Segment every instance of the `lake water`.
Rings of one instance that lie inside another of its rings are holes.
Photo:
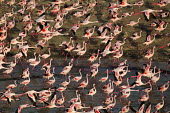
[[[41,69],[43,62],[40,63],[40,65],[36,66],[35,70],[31,70],[32,67],[30,65],[23,61],[22,64],[18,63],[11,74],[11,78],[6,77],[1,73],[0,81],[1,83],[0,92],[4,92],[5,91],[5,87],[9,85],[14,83],[14,80],[18,80],[17,81],[18,86],[15,88],[11,91],[17,94],[21,94],[27,91],[32,90],[40,91],[46,89],[47,89],[51,86],[45,84],[45,80],[43,76],[44,71],[42,70]],[[101,60],[101,64],[99,68],[99,71],[95,78],[91,78],[88,85],[84,90],[82,89],[79,90],[80,95],[83,105],[84,103],[86,107],[92,107],[102,105],[107,106],[103,103],[106,98],[107,94],[103,93],[102,87],[109,81],[102,83],[98,81],[100,78],[106,76],[106,71],[108,68],[109,72],[109,79],[115,80],[115,78],[114,73],[109,71],[117,67],[117,63],[112,63],[112,60],[102,58]],[[45,108],[37,109],[35,108],[43,107],[44,105],[37,102],[37,107],[32,107],[23,109],[21,113],[61,113],[65,112],[66,108],[68,108],[70,104],[68,101],[72,98],[76,97],[75,91],[79,88],[77,88],[81,81],[86,80],[86,74],[89,73],[90,75],[90,63],[84,60],[79,59],[79,63],[77,66],[76,63],[78,61],[74,61],[74,64],[72,69],[69,74],[75,76],[79,76],[79,74],[78,70],[80,69],[82,70],[83,78],[77,83],[73,81],[71,81],[67,88],[64,92],[65,101],[64,103],[65,107],[61,108],[55,108],[51,109]],[[137,92],[132,92],[130,96],[126,99],[124,98],[120,98],[121,95],[119,90],[117,86],[114,85],[114,94],[117,95],[116,100],[116,104],[112,110],[110,111],[113,113],[118,113],[122,106],[127,105],[128,101],[132,101],[131,106],[136,109],[138,109],[140,102],[138,102],[138,99],[144,94],[146,94],[141,91]],[[0,101],[0,111],[3,113],[11,113],[15,112],[19,105],[24,104],[32,104],[31,102],[26,95],[22,95],[24,96],[17,97],[21,99],[14,101],[12,101],[10,105],[9,103],[8,105],[6,101]],[[52,63],[52,67],[55,67],[55,77],[56,81],[53,85],[52,87],[56,87],[57,88],[61,86],[60,83],[64,81],[65,81],[65,77],[62,76],[64,75],[59,74],[62,70],[64,66],[68,65],[70,58],[66,61],[63,60],[65,59],[55,58]],[[144,61],[140,61],[136,62],[132,61],[127,61],[127,64],[129,64],[129,68],[130,72],[126,73],[128,74],[123,77],[123,83],[119,86],[128,84],[127,83],[125,79],[131,76],[136,76],[136,72],[141,72],[141,69],[146,62]],[[169,75],[170,77],[169,71],[166,76],[164,76],[167,65],[167,63],[165,62],[157,62],[153,61],[152,64],[152,69],[155,65],[157,67],[156,69],[160,68],[161,70],[165,70],[161,73],[161,77],[160,80],[156,83],[158,87],[159,86],[163,85],[165,83],[170,79]],[[145,104],[146,107],[149,103],[152,105],[152,111],[156,111],[155,110],[154,106],[158,103],[162,101],[161,96],[161,92],[157,91],[157,89],[155,85],[153,85],[153,89],[149,94],[150,98],[149,99]],[[30,68],[30,72],[31,82],[23,89],[23,85],[19,84],[19,83],[24,80],[18,78],[21,76],[21,75],[24,69],[28,68],[26,67]],[[164,112],[170,111],[169,105],[170,105],[169,93],[170,89],[169,89],[162,94],[166,97],[165,102],[165,106],[161,109],[161,113],[166,113]],[[91,96],[87,95],[89,90],[92,88],[94,83],[96,84],[97,93],[93,96],[93,101]],[[141,90],[149,87],[149,83],[148,85],[142,86],[136,86],[135,89],[137,89]],[[131,78],[130,80],[129,78],[129,83],[131,84],[137,79],[135,78]],[[57,91],[56,93],[57,97],[57,99],[61,98],[61,94]],[[148,78],[144,77],[143,76],[141,81],[146,82]],[[106,112],[103,110],[99,110],[103,113]],[[83,110],[87,111],[90,109],[84,109]],[[123,58],[122,60],[119,61],[123,61]],[[131,113],[132,111],[128,112]]]

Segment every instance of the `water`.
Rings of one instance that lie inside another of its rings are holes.
[[[32,67],[28,64],[26,62],[22,62],[24,67],[20,68],[22,67],[20,63],[18,63],[11,74],[11,78],[4,77],[2,73],[1,75],[0,82],[1,83],[0,92],[4,92],[7,85],[15,83],[14,82],[14,80],[17,80],[17,87],[11,90],[15,93],[17,94],[21,94],[27,91],[32,90],[40,91],[46,89],[50,88],[50,86],[45,83],[45,78],[44,80],[43,75],[44,71],[42,70],[41,69],[43,62],[40,63],[40,65],[36,66],[35,70],[31,70]],[[84,105],[88,107],[92,107],[102,105],[106,106],[107,105],[103,104],[104,101],[107,95],[107,94],[103,93],[102,87],[105,84],[109,82],[107,81],[104,83],[99,82],[98,80],[102,77],[106,76],[106,70],[113,70],[117,65],[116,63],[114,64],[107,59],[101,59],[101,64],[99,68],[99,71],[95,78],[90,78],[88,86],[84,89],[80,89],[79,93],[81,94],[81,100]],[[91,63],[85,64],[88,63],[84,60],[79,60],[79,64],[77,65],[76,66],[76,61],[74,61],[74,65],[72,69],[69,74],[73,76],[79,76],[79,71],[77,70],[82,69],[83,78],[77,83],[73,81],[71,81],[67,88],[64,92],[65,101],[64,103],[65,107],[61,108],[55,108],[51,109],[45,108],[37,109],[35,108],[43,107],[44,105],[37,102],[37,107],[32,107],[23,109],[22,112],[25,113],[61,113],[65,112],[66,108],[68,108],[70,104],[68,101],[72,98],[76,97],[75,91],[80,83],[84,80],[86,80],[86,74],[89,73],[90,75],[90,68],[89,64]],[[120,98],[121,95],[118,88],[114,84],[114,95],[117,95],[116,100],[116,104],[114,107],[111,111],[113,113],[118,113],[122,106],[127,105],[128,101],[132,101],[131,106],[136,109],[138,109],[140,102],[138,102],[138,100],[144,93],[140,92],[142,91],[136,92],[132,92],[130,96],[126,99],[124,98]],[[24,104],[32,104],[30,100],[28,99],[27,95],[22,95],[24,96],[16,97],[20,100],[12,101],[10,105],[9,103],[8,105],[6,101],[0,101],[1,107],[0,111],[3,113],[11,113],[15,112],[19,105]],[[55,77],[56,81],[53,85],[52,87],[56,87],[56,88],[60,87],[60,83],[64,81],[65,81],[65,77],[64,77],[60,74],[59,74],[62,70],[64,66],[68,65],[68,61],[70,61],[70,59],[64,62],[64,59],[54,59],[52,63],[52,67],[55,67]],[[127,61],[127,64],[129,64],[129,68],[130,72],[127,73],[123,79],[125,79],[121,85],[125,85],[127,84],[126,79],[127,78],[131,76],[135,76],[137,72],[141,72],[142,65],[146,63],[145,61],[140,61],[136,62],[132,61]],[[157,89],[155,85],[153,85],[153,89],[149,94],[150,98],[148,99],[150,100],[145,103],[145,109],[149,102],[152,106],[152,111],[156,111],[155,110],[154,106],[158,103],[162,101],[161,96],[161,92],[157,91]],[[19,83],[24,80],[20,78],[23,70],[27,68],[28,66],[30,69],[30,73],[31,81],[24,89],[24,86],[20,84]],[[165,105],[161,111],[163,113],[170,111],[169,105],[170,101],[168,97],[170,96],[169,93],[170,89],[169,89],[162,94],[166,97],[165,101]],[[169,80],[169,73],[165,76],[164,77],[165,71],[161,72],[161,76],[160,80],[156,83],[158,85],[156,86],[161,86]],[[152,68],[157,65],[157,69],[161,67],[161,70],[166,70],[166,66],[167,66],[166,62],[154,62],[153,60],[152,64]],[[91,96],[87,95],[89,90],[92,88],[94,83],[96,84],[97,93],[93,96],[93,101]],[[148,83],[147,85],[143,86],[136,86],[135,89],[137,89],[141,90],[150,87]],[[110,71],[109,75],[109,79],[115,80],[114,73]],[[57,90],[57,93],[56,91],[57,99],[61,99],[61,95]],[[132,78],[129,81],[131,85],[136,79],[137,78]],[[142,77],[142,81],[145,82],[149,79],[145,77]],[[101,110],[102,113],[106,112],[103,110]],[[84,111],[89,110],[87,109],[83,109]],[[131,113],[132,111],[128,112]]]

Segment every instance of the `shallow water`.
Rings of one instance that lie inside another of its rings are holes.
[[[34,90],[39,91],[50,88],[46,83],[45,85],[45,80],[43,77],[43,71],[41,70],[42,62],[40,65],[36,66],[35,70],[31,70],[31,66],[23,62],[22,61],[23,69],[20,63],[16,64],[18,65],[14,68],[12,75],[11,73],[11,78],[4,77],[2,73],[1,76],[0,81],[1,83],[0,92],[4,92],[7,85],[14,83],[14,79],[18,81],[18,85],[16,88],[12,89],[12,92],[15,92],[16,94],[20,94],[30,90]],[[99,71],[95,78],[91,78],[88,85],[84,90],[82,89],[80,90],[81,98],[83,104],[88,107],[92,107],[102,105],[104,105],[103,102],[108,94],[104,94],[102,88],[105,83],[108,83],[108,80],[104,83],[99,82],[98,80],[102,77],[106,76],[106,73],[105,73],[107,69],[112,70],[117,66],[116,62],[114,65],[112,62],[108,62],[107,63],[108,59],[101,59],[101,64],[99,68]],[[73,81],[72,80],[68,86],[68,87],[64,93],[65,99],[64,108],[60,108],[46,109],[48,108],[35,109],[43,106],[43,104],[37,103],[37,107],[35,108],[26,108],[22,110],[22,113],[54,113],[54,112],[58,113],[62,113],[68,108],[70,104],[68,101],[72,98],[76,97],[75,91],[81,81],[86,80],[85,76],[87,72],[88,73],[90,74],[90,68],[89,64],[91,63],[86,64],[84,63],[88,63],[84,60],[80,60],[78,65],[76,65],[76,61],[74,61],[74,64],[72,70],[70,71],[70,75],[77,76],[79,76],[78,69],[82,69],[83,78],[77,83]],[[138,109],[140,102],[138,102],[138,100],[141,96],[141,95],[145,93],[137,92],[132,92],[130,96],[126,99],[122,98],[120,100],[120,93],[118,87],[117,88],[114,84],[114,94],[117,95],[116,100],[116,104],[112,110],[112,113],[118,113],[122,106],[127,104],[129,102],[127,101],[132,101],[131,106],[136,109]],[[7,102],[5,101],[0,101],[1,107],[0,111],[4,113],[11,113],[15,112],[19,105],[29,103],[27,104],[31,104],[31,103],[27,96],[25,95],[18,97],[21,99],[14,101],[12,101],[11,105],[7,104]],[[56,87],[57,89],[60,85],[59,84],[63,81],[65,81],[65,77],[64,77],[60,74],[59,74],[64,66],[68,65],[68,59],[65,63],[64,61],[63,63],[64,59],[54,59],[52,63],[52,67],[56,67],[55,72],[55,77],[56,81],[53,85],[52,87]],[[123,79],[125,79],[122,84],[126,85],[127,84],[126,79],[127,78],[131,76],[135,76],[137,72],[141,72],[142,65],[146,63],[145,61],[140,61],[136,62],[132,61],[127,61],[127,64],[129,64],[129,69],[131,71],[127,73]],[[162,101],[161,96],[161,92],[157,91],[157,89],[155,85],[153,85],[153,91],[149,94],[150,98],[145,104],[147,106],[149,103],[152,104],[152,111],[155,111],[154,106],[158,103]],[[28,67],[30,68],[30,72],[31,82],[23,89],[23,85],[19,84],[22,80],[23,79],[19,79],[20,75],[21,75],[23,70],[27,68]],[[170,99],[168,98],[170,95],[169,93],[170,89],[169,89],[162,94],[166,97],[165,101],[165,105],[162,110],[161,108],[161,113],[166,113],[164,112],[170,111]],[[169,73],[165,76],[164,77],[165,71],[161,72],[161,77],[159,81],[157,82],[157,86],[161,86],[169,80],[170,80],[170,75]],[[165,62],[154,62],[153,60],[152,65],[152,69],[155,65],[156,66],[162,70],[166,70],[167,63]],[[91,89],[94,83],[96,84],[97,92],[94,96],[92,101],[92,97],[87,95],[89,90]],[[149,84],[145,86],[136,86],[135,89],[137,89],[141,90],[145,88],[149,87]],[[110,71],[109,75],[109,79],[115,80],[114,73]],[[129,81],[131,85],[136,79],[137,78],[132,78]],[[56,93],[57,95],[57,99],[61,98],[61,94],[57,91]],[[144,77],[142,79],[143,82],[146,82],[148,78]],[[100,110],[104,113],[106,111]],[[87,110],[89,109],[85,109],[83,110]],[[131,113],[132,111],[128,112]]]

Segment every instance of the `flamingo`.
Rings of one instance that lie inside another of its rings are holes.
[[[82,80],[82,76],[81,69],[79,69],[79,72],[80,76],[77,76],[72,79],[72,81],[76,81],[77,83],[81,78]]]
[[[164,12],[162,13],[161,14],[161,18],[163,18],[168,17],[169,13],[170,12]]]
[[[5,47],[3,48],[3,52],[6,54],[10,52],[11,50],[11,42],[9,47]]]
[[[116,52],[114,51],[110,51],[111,44],[111,40],[108,40],[108,43],[103,51],[102,53],[101,51],[102,56],[104,57],[109,54]]]
[[[0,41],[2,41],[6,39],[7,37],[7,32],[3,33],[0,35]]]
[[[118,13],[114,13],[116,14],[113,14],[111,19],[109,19],[113,22],[115,22],[122,19],[123,16],[119,17],[118,16],[117,17]]]
[[[45,13],[47,8],[44,7],[44,5],[42,5],[42,10],[38,10],[37,13],[38,16],[43,15],[41,14]]]
[[[92,68],[98,68],[100,66],[101,62],[100,58],[101,60],[101,58],[100,56],[98,60],[100,61],[97,63],[95,63],[90,66]]]
[[[76,90],[76,98],[71,98],[69,102],[73,103],[73,104],[79,100],[80,100],[80,94],[78,94],[78,90]]]
[[[80,25],[86,25],[92,23],[97,23],[99,21],[89,21],[91,15],[89,14],[88,14],[84,21],[81,22]]]
[[[130,37],[132,40],[136,40],[140,38],[142,33],[142,29],[139,34],[139,36],[137,32],[136,32]]]
[[[32,71],[35,67],[36,66],[40,63],[41,60],[39,55],[39,60],[37,61],[31,62],[30,65],[33,66]]]
[[[47,40],[45,40],[41,39],[43,40],[39,40],[37,44],[34,46],[39,47],[41,48],[39,49],[43,49]]]
[[[160,32],[166,29],[168,24],[167,22],[164,27],[164,21],[163,23],[161,22],[157,28],[154,29]]]
[[[94,26],[93,29],[93,31],[91,32],[92,29],[87,29],[85,35],[82,37],[87,37],[89,39],[94,33],[96,26]]]
[[[152,52],[150,51],[144,56],[145,58],[150,59],[152,56],[153,58],[154,53],[155,45],[152,50]]]
[[[23,22],[26,22],[31,20],[31,14],[29,12],[29,14],[24,16],[22,19]]]
[[[141,102],[146,101],[144,102],[148,101],[149,97],[149,92],[145,93],[147,94],[141,95],[143,96],[139,99],[137,100],[139,101],[143,101]]]
[[[54,103],[56,103],[56,95],[54,95],[54,97],[52,99],[50,103],[48,103],[48,105],[44,107],[40,107],[43,108],[60,108],[65,106],[61,105],[63,106],[58,106]],[[39,107],[39,109],[40,109],[40,108]]]
[[[17,87],[17,82],[16,84],[17,81],[15,79],[14,84],[11,84],[6,87],[6,89],[12,89],[16,87]]]
[[[140,0],[140,1],[134,3],[133,5],[138,6],[139,6],[139,9],[143,4],[144,6],[144,0]]]
[[[6,91],[5,91],[1,97],[1,100],[4,100],[8,102],[9,105],[13,100],[20,100],[18,98],[14,99],[16,97],[22,96],[24,94],[18,94],[14,93],[9,89]]]
[[[142,18],[138,18],[138,21],[137,22],[133,21],[131,21],[127,24],[125,25],[132,26],[133,26],[139,23],[139,20]]]
[[[158,74],[159,72],[158,76],[156,75],[152,76],[151,79],[152,82],[155,83],[160,79],[160,74],[161,72],[159,68]]]
[[[94,0],[94,2],[88,4],[87,8],[91,8],[90,9],[94,7],[95,5],[96,7],[97,2],[98,1]]]
[[[26,10],[25,5],[23,5],[22,8],[17,11],[18,14],[19,12],[22,16],[25,12],[25,8]],[[25,2],[25,4],[26,4],[26,3]]]
[[[123,56],[123,51],[121,46],[121,50],[117,51],[115,54],[114,56],[113,54],[113,57],[118,59],[119,61],[119,58]]]
[[[31,90],[26,92],[23,94],[27,94],[28,97],[33,104],[35,107],[36,105],[36,99],[37,95],[35,94],[40,93],[34,90]]]
[[[57,92],[58,91],[61,93],[66,90],[67,86],[63,87],[61,87],[57,88]]]
[[[66,2],[67,1],[60,0],[58,0],[54,2],[51,2],[52,6],[56,5],[57,4],[62,4]]]
[[[23,90],[26,86],[27,85],[30,83],[30,77],[28,77],[28,79],[21,82],[22,83],[19,83],[24,85],[24,86]]]
[[[72,31],[73,31],[74,36],[75,35],[77,30],[79,29],[81,24],[80,23],[79,21],[78,24],[73,25],[70,29]]]
[[[21,113],[22,109],[29,107],[35,107],[35,106],[27,104],[22,104],[21,106],[20,104],[16,111],[16,113]]]
[[[37,24],[39,22],[53,22],[55,20],[45,20],[45,15],[42,16],[37,19],[36,20]]]
[[[89,90],[88,94],[86,95],[91,95],[92,97],[92,101],[93,99],[93,95],[95,95],[97,91],[95,87],[95,84],[93,84],[93,88]]]
[[[112,103],[108,105],[107,105],[106,109],[112,109],[116,104],[116,99],[117,95],[114,95],[113,100],[114,98],[114,103]]]
[[[65,87],[68,85],[69,85],[70,81],[70,77],[72,76],[68,76],[68,81],[65,81],[60,84]]]
[[[150,44],[155,40],[155,37],[157,34],[152,35],[154,36],[148,35],[146,40],[143,44],[149,45]],[[153,38],[153,39],[150,38],[154,37]]]
[[[95,77],[98,73],[98,67],[91,70],[91,77]]]
[[[122,0],[121,4],[117,5],[121,7],[132,6],[131,4],[127,3],[127,0]]]
[[[163,108],[165,102],[163,101],[165,101],[164,98],[166,97],[162,96],[162,102],[158,103],[157,103],[155,107],[158,112],[161,108]]]
[[[60,71],[60,74],[67,75],[69,73],[73,66],[73,60],[75,59],[71,59],[71,62],[69,62],[69,65],[64,67],[62,71],[61,73]]]
[[[122,31],[123,26],[119,26],[117,24],[113,32],[114,36],[115,36],[121,33]],[[119,29],[120,27],[120,31]]]
[[[102,77],[99,81],[104,82],[108,79],[109,74],[108,73],[108,68],[106,72],[107,74],[107,76],[106,77]]]
[[[91,108],[89,107],[84,107],[85,105],[83,107],[81,100],[81,98],[78,99],[80,100],[74,103],[75,107],[75,110],[77,110],[85,108]]]
[[[50,85],[53,85],[55,82],[56,81],[54,76],[52,76],[53,79],[47,81],[46,83]]]
[[[15,5],[15,0],[10,0],[10,1],[6,3],[9,5],[10,5],[10,8],[14,3]]]
[[[82,56],[86,53],[87,49],[87,43],[84,43],[84,50],[78,51],[77,55]]]
[[[64,8],[63,10],[67,12],[75,9],[81,8],[83,6],[79,6],[75,7],[73,4],[72,6]]]
[[[152,86],[151,82],[149,82],[150,86],[150,87],[143,90],[141,90],[147,93],[151,92],[152,90]]]
[[[142,11],[141,10],[142,14],[143,12],[148,21],[150,18],[150,13],[151,13],[155,16],[154,12],[162,12],[164,10],[155,10],[151,9],[147,9]]]
[[[116,68],[111,71],[117,73],[118,71],[118,73],[125,70],[123,69],[127,67],[128,66],[120,66]]]
[[[4,33],[8,31],[7,30],[6,23],[4,24],[6,25],[0,28],[0,33]]]
[[[60,4],[56,4],[56,6],[55,4],[53,8],[50,12],[54,14],[55,14],[59,11],[60,11],[60,7],[61,5]],[[60,13],[56,14],[58,15],[60,15]]]
[[[79,88],[83,88],[83,89],[87,86],[89,81],[88,80],[88,76],[90,75],[86,74],[86,82],[85,80],[81,82],[79,86],[77,87]]]
[[[5,76],[11,76],[7,74],[9,74],[12,73],[13,69],[13,67],[9,67],[11,68],[5,68],[3,69],[8,69],[3,72],[4,74],[5,72]]]
[[[6,23],[6,15],[4,14],[0,19],[0,24]]]
[[[83,16],[87,13],[87,9],[82,10],[84,11],[79,11],[73,14],[75,17],[79,17]]]
[[[29,63],[36,61],[36,52],[34,52],[34,58],[31,58],[26,61]]]
[[[149,82],[143,83],[141,79],[142,75],[142,74],[138,72],[137,80],[134,82],[135,86],[140,86],[148,84],[150,81]]]
[[[109,87],[108,87],[102,90],[104,90],[104,93],[107,93],[108,95],[114,91],[113,80],[109,85]]]
[[[126,113],[130,110],[130,106],[129,108],[131,101],[130,102],[129,100],[128,105],[123,106],[121,110],[121,111],[118,112],[120,113]]]
[[[65,46],[68,47],[71,42],[71,41],[73,37],[70,37],[70,38],[69,42],[64,41],[60,43],[62,44],[58,45],[61,47],[61,46]]]
[[[44,54],[39,56],[41,57],[45,59],[46,59],[51,56],[51,52],[50,49],[51,51],[50,47],[48,50],[49,54]]]
[[[68,52],[69,52],[73,50],[74,48],[74,42],[73,44],[74,41],[72,39],[71,43],[72,41],[72,45],[67,45],[69,46],[65,48],[67,49],[63,49]]]
[[[85,41],[83,41],[83,47],[81,47],[81,46],[78,42],[74,50],[72,51],[77,52],[82,51],[85,47]]]
[[[163,92],[167,90],[169,87],[170,80],[169,82],[168,80],[168,82],[164,84],[160,87],[159,86],[158,91],[161,91],[163,95]]]
[[[12,29],[15,25],[15,17],[13,17],[13,21],[8,22],[7,24],[7,28]]]
[[[112,36],[113,35],[113,33],[111,33],[111,36],[108,35],[106,35],[107,32],[107,29],[105,29],[101,34],[100,36],[94,37],[95,38],[103,39],[104,40],[104,39],[110,39],[110,40],[113,39],[113,36]],[[111,36],[112,36],[112,37]],[[92,38],[92,37],[91,38]]]
[[[145,112],[146,113],[151,113],[151,103],[147,108]]]
[[[25,27],[24,25],[24,30],[28,32],[29,31],[32,29],[33,25],[31,24],[34,22],[30,21]],[[24,38],[26,33],[21,36],[25,35],[24,36]]]
[[[50,69],[51,68],[48,68],[45,74],[45,76],[42,76],[45,78],[49,80],[50,78],[54,76],[55,72],[55,67],[53,67],[53,72],[51,74]]]
[[[89,59],[88,60],[88,61],[93,62],[98,58],[99,54],[99,50],[100,51],[98,48],[98,52],[96,57],[94,52],[94,54],[92,54],[92,57],[91,55]]]
[[[11,44],[21,44],[19,43],[23,44],[28,42],[26,41],[22,42],[24,41],[20,42],[16,40],[21,37],[16,37],[18,38],[15,38],[11,40]]]
[[[105,44],[109,43],[108,42],[116,38],[115,37],[114,35],[113,37],[113,33],[110,33],[110,35],[111,36],[107,37],[100,42]],[[111,51],[110,50],[110,52],[111,52]]]
[[[113,101],[113,97],[112,96],[110,97],[106,97],[106,99],[103,103],[107,104],[107,105],[112,103]]]
[[[131,16],[135,13],[133,12],[129,13],[123,13],[122,16],[126,18],[127,16]]]
[[[26,78],[30,76],[29,68],[26,68],[23,72],[21,76],[21,78],[25,79]]]
[[[65,96],[64,98],[63,93],[61,93],[61,97],[62,96],[60,99],[56,100],[56,103],[60,105],[61,106],[65,101]]]
[[[60,28],[63,26],[63,20],[59,21],[56,21],[56,22],[54,26],[55,29],[59,29]]]
[[[125,61],[120,62],[118,66],[125,66],[127,62],[127,59],[123,60]]]
[[[9,67],[15,67],[17,63],[16,59],[18,58],[16,57],[14,57],[14,61],[7,63]],[[1,62],[1,59],[0,61]],[[1,64],[2,63],[0,63],[0,64]]]
[[[133,108],[130,106],[130,109],[134,112],[139,113],[143,113],[144,111],[145,104],[142,104],[139,109],[140,110],[137,110]]]

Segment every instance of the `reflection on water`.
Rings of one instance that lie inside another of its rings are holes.
[[[41,91],[49,88],[52,86],[46,85],[46,81],[43,77],[44,72],[41,68],[43,63],[37,66],[36,66],[35,70],[31,70],[32,67],[24,62],[22,62],[23,69],[19,62],[14,69],[12,74],[10,74],[12,78],[5,77],[1,72],[1,79],[0,77],[1,83],[0,92],[4,92],[7,85],[14,83],[14,80],[17,80],[17,87],[11,90],[15,93],[20,94],[24,93],[27,91],[32,90]],[[102,105],[107,106],[103,103],[107,96],[102,89],[105,84],[110,82],[107,80],[105,83],[99,82],[99,79],[106,76],[106,70],[109,69],[109,79],[116,81],[115,80],[115,73],[110,71],[117,67],[117,63],[108,62],[107,63],[108,59],[101,59],[101,64],[99,67],[99,71],[97,75],[93,78],[89,77],[89,82],[88,86],[83,89],[79,90],[81,100],[83,104],[87,107],[91,107]],[[90,76],[90,64],[83,60],[80,60],[78,65],[76,65],[76,61],[73,62],[73,67],[70,72],[71,78],[74,76],[79,76],[79,68],[81,70],[83,77],[79,82],[71,81],[64,93],[65,100],[64,105],[66,107],[49,109],[47,108],[35,109],[46,105],[37,102],[37,107],[26,108],[21,111],[24,113],[28,112],[30,113],[34,112],[35,113],[52,113],[56,112],[58,113],[62,113],[70,106],[69,100],[76,97],[76,91],[79,84],[84,80],[86,80],[86,75],[88,72]],[[120,90],[115,84],[114,87],[113,95],[117,95],[116,100],[116,105],[111,109],[112,113],[117,113],[125,105],[127,105],[128,101],[131,101],[131,105],[134,109],[138,109],[141,103],[137,100],[145,93],[140,90],[151,87],[148,84],[143,86],[137,86],[133,89],[139,90],[139,92],[137,91],[131,92],[131,96],[127,98],[121,98]],[[155,110],[154,106],[158,103],[162,101],[162,96],[161,92],[157,90],[157,87],[161,86],[166,83],[169,79],[169,73],[164,77],[165,71],[162,71],[160,79],[156,84],[157,85],[153,85],[153,90],[149,94],[149,100],[145,104],[145,109],[150,103],[152,106],[152,111],[156,111]],[[10,105],[5,101],[0,101],[1,105],[1,111],[5,113],[10,113],[15,112],[19,105],[26,104],[32,104],[30,100],[28,99],[27,95],[23,95],[17,98],[20,100],[12,101]],[[54,59],[52,63],[52,67],[55,67],[55,74],[54,76],[56,80],[52,87],[55,87],[57,88],[61,86],[60,84],[68,78],[68,75],[64,76],[59,74],[62,70],[64,66],[68,65],[68,62],[63,62],[63,59]],[[123,85],[127,85],[126,78],[130,78],[128,83],[132,84],[136,79],[129,76],[136,76],[136,72],[141,72],[141,69],[146,62],[144,61],[132,62],[134,61],[127,61],[127,64],[129,64],[129,72],[123,78],[123,83],[119,86]],[[24,69],[28,68],[26,67],[30,68],[30,73],[31,81],[24,89],[24,86],[20,84],[23,80],[20,77]],[[170,111],[169,105],[170,103],[169,97],[169,93],[170,89],[169,89],[162,94],[165,96],[165,105],[161,111],[163,113]],[[166,70],[167,64],[163,62],[156,62],[152,61],[152,68],[156,65],[156,72],[160,67],[161,70]],[[97,93],[94,95],[93,100],[91,96],[87,95],[89,90],[92,88],[94,83],[96,84]],[[61,99],[61,93],[56,90],[57,99]],[[142,77],[142,82],[148,82],[148,77]],[[105,110],[101,110],[102,113],[106,112]],[[88,111],[89,108],[86,108],[85,111]],[[132,111],[128,112],[131,113]],[[66,60],[69,61],[71,60]],[[80,111],[82,110],[77,110]]]

